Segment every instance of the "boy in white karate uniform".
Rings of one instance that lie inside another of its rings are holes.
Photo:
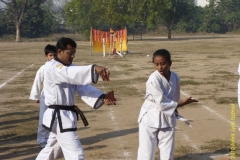
[[[76,132],[77,128],[77,119],[79,113],[85,126],[89,124],[80,110],[75,105],[75,93],[78,93],[79,97],[83,99],[87,104],[95,109],[101,107],[104,103],[108,105],[116,104],[115,99],[110,92],[106,94],[89,84],[96,83],[100,74],[104,80],[107,80],[110,73],[106,68],[96,65],[78,66],[74,66],[72,62],[76,52],[76,44],[71,38],[64,38],[59,39],[56,46],[57,48],[57,57],[45,64],[44,75],[44,85],[45,103],[48,107],[44,114],[43,123],[44,128],[48,129],[50,133],[47,143],[44,149],[42,149],[36,159],[39,160],[50,160],[55,159],[54,154],[54,148],[57,144],[61,147],[65,160],[84,160],[84,153],[80,141]]]
[[[44,128],[43,129],[42,123],[43,115],[47,108],[44,101],[44,94],[43,89],[41,93],[41,84],[43,83],[44,77],[44,66],[46,65],[42,65],[37,72],[32,87],[29,99],[33,100],[37,103],[40,103],[39,122],[37,136],[37,141],[40,146],[41,149],[44,148],[47,143],[47,140],[49,135],[49,131]],[[49,61],[53,59],[56,54],[56,47],[48,44],[44,49],[46,60]]]
[[[146,83],[146,91],[145,100],[142,106],[138,120],[139,124],[139,137],[138,160],[154,160],[156,146],[158,146],[160,153],[159,159],[164,160],[173,160],[174,144],[175,130],[174,128],[176,125],[177,108],[193,102],[198,102],[198,101],[189,97],[185,99],[180,101],[180,81],[178,75],[174,72],[169,70],[172,63],[170,54],[166,49],[161,49],[156,51],[153,55],[152,61],[154,64],[157,70],[151,74],[149,78]]]

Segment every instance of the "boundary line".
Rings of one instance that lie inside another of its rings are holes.
[[[31,65],[22,70],[16,74],[16,75],[12,77],[8,80],[0,85],[0,89],[6,85],[6,84],[14,79],[22,73],[27,69],[33,66],[35,64],[31,64]]]

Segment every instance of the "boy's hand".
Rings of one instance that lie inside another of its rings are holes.
[[[35,103],[39,103],[41,101],[39,100],[34,100]]]
[[[107,105],[116,105],[116,100],[114,96],[114,91],[111,91],[107,93],[105,99],[104,98],[104,103]]]
[[[101,66],[97,66],[96,64],[95,68],[96,72],[100,74],[102,78],[103,81],[111,81],[109,79],[110,71],[106,68]]]
[[[180,101],[181,102],[179,102],[177,107],[181,107],[190,103],[195,102],[200,102],[198,100],[194,99],[191,98],[193,97],[189,97],[185,99]]]

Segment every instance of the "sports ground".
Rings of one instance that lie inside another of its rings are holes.
[[[192,125],[193,129],[184,123],[179,121],[177,122],[175,142],[175,151],[174,156],[176,160],[226,160],[235,154],[235,159],[240,159],[240,111],[237,101],[238,68],[240,56],[240,35],[212,35],[202,36],[175,36],[173,40],[169,40],[159,37],[135,41],[129,40],[128,45],[129,54],[125,54],[123,58],[111,55],[111,59],[107,56],[104,58],[102,53],[91,53],[89,42],[81,41],[77,41],[77,52],[74,61],[75,65],[98,64],[106,67],[111,71],[110,82],[100,81],[94,86],[106,92],[113,90],[117,99],[117,105],[113,106],[103,106],[97,110],[92,109],[85,104],[77,97],[76,105],[81,108],[89,122],[89,126],[85,127],[81,121],[79,121],[77,132],[84,149],[86,160],[135,160],[137,156],[138,142],[138,125],[137,120],[140,108],[144,100],[145,90],[145,83],[149,75],[155,70],[151,60],[151,56],[154,51],[161,48],[169,50],[172,55],[172,62],[171,70],[177,72],[181,80],[181,97],[191,96],[199,101],[199,103],[192,104],[179,109],[180,114],[186,118],[193,120]],[[0,56],[0,148],[0,159],[27,160],[35,159],[40,150],[36,140],[36,136],[38,120],[39,105],[28,99],[33,81],[36,73],[40,66],[45,63],[43,48],[48,44],[54,44],[57,42],[0,42],[1,51]],[[159,154],[157,150],[155,155]],[[61,157],[58,159],[65,159]]]

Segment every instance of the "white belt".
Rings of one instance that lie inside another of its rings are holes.
[[[193,120],[190,120],[186,119],[178,113],[175,112],[176,116],[176,119],[182,121],[187,124],[187,125],[193,129],[193,128],[190,123],[191,122],[193,122]]]

